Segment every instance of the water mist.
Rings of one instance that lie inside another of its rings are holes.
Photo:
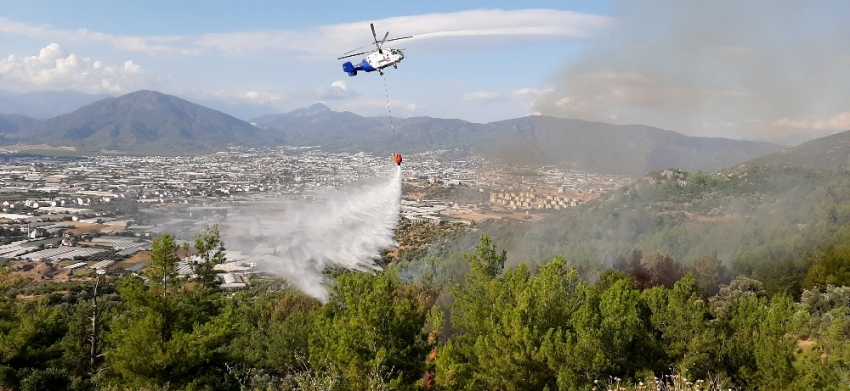
[[[395,246],[394,232],[399,220],[401,193],[401,169],[394,165],[383,175],[343,186],[318,196],[316,200],[294,200],[250,203],[227,215],[221,223],[222,236],[228,250],[239,250],[258,263],[261,269],[278,275],[287,280],[304,293],[323,301],[328,299],[327,280],[323,273],[326,268],[334,267],[365,271],[381,270],[374,260],[380,257],[381,250]]]

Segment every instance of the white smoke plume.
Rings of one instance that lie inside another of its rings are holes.
[[[399,219],[401,194],[401,168],[395,165],[387,176],[361,181],[322,195],[315,200],[263,202],[246,205],[231,213],[220,224],[222,238],[228,250],[237,250],[257,261],[262,269],[276,274],[287,280],[304,293],[323,301],[328,299],[328,282],[323,273],[325,269],[334,267],[353,270],[370,271],[381,269],[375,262],[381,250],[395,246],[394,231]]]
[[[850,1],[801,2],[760,0],[750,1],[720,0],[706,2],[666,0],[634,1],[614,1],[616,22],[610,32],[589,44],[587,49],[555,75],[553,89],[538,98],[531,110],[547,115],[624,124],[651,125],[691,135],[752,139],[792,144],[850,129],[850,93],[850,22]]]

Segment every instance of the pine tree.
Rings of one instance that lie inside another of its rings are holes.
[[[219,286],[219,282],[216,277],[215,266],[226,261],[224,244],[220,236],[217,224],[210,227],[205,227],[204,231],[196,235],[194,245],[195,248],[201,261],[194,261],[192,266],[202,289],[213,289]]]

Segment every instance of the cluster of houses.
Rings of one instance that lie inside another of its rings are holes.
[[[520,210],[563,209],[576,206],[584,202],[579,199],[556,195],[552,195],[536,194],[532,192],[521,192],[517,193],[495,192],[490,194],[490,203],[515,210],[520,209]]]

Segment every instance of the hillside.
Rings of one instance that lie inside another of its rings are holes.
[[[541,221],[533,223],[493,220],[476,224],[477,230],[436,256],[449,260],[445,268],[454,270],[462,252],[470,251],[484,233],[508,250],[508,264],[541,262],[559,255],[587,270],[605,270],[618,258],[637,250],[646,254],[661,253],[687,265],[702,257],[718,257],[735,273],[760,280],[768,292],[799,294],[806,286],[804,282],[814,259],[822,251],[833,245],[847,245],[850,235],[850,177],[846,161],[850,154],[849,131],[815,140],[797,147],[755,159],[719,172],[655,171],[630,185],[611,192],[581,207],[550,213]]]
[[[0,114],[0,133],[6,134],[13,133],[11,134],[18,133],[20,130],[30,128],[40,123],[41,121],[27,116],[14,114]]]
[[[267,145],[278,142],[261,130],[243,121],[222,113],[176,97],[152,91],[139,91],[119,97],[102,100],[83,107],[71,113],[53,118],[27,130],[18,141],[37,144],[42,143],[54,146],[72,146],[81,151],[92,151],[109,150],[136,153],[169,154],[202,153],[223,149],[231,145]]]
[[[763,164],[817,168],[829,168],[850,170],[850,131],[846,131],[810,141],[799,145],[752,160],[751,164]]]
[[[394,132],[387,119],[362,117],[348,112],[321,111],[312,115],[302,116],[279,115],[262,117],[252,120],[263,127],[276,130],[289,144],[301,146],[320,145],[331,150],[383,152],[388,150],[414,152],[432,149],[458,150],[521,164],[569,164],[580,169],[596,172],[641,175],[651,170],[675,167],[687,170],[716,170],[780,150],[782,146],[770,143],[742,141],[721,138],[691,137],[674,132],[641,125],[621,125],[539,116],[532,116],[484,124],[473,123],[461,120],[418,117],[396,120]]]

